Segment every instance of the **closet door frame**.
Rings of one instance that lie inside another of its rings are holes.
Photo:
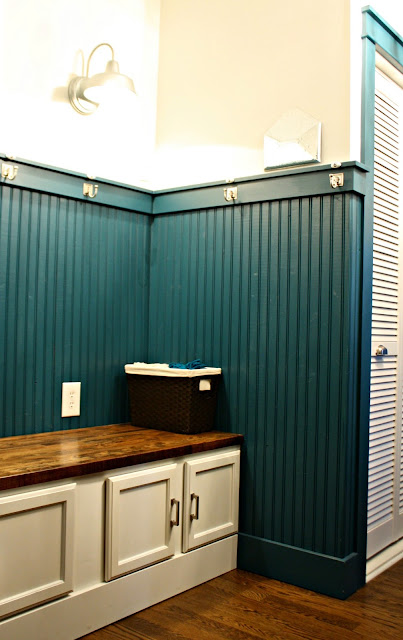
[[[363,235],[361,341],[361,371],[358,425],[357,486],[357,551],[364,584],[366,567],[368,480],[369,410],[369,403],[371,352],[372,279],[373,245],[374,151],[374,131],[375,79],[376,57],[377,51],[399,70],[403,69],[403,41],[400,35],[395,31],[374,11],[369,6],[363,9],[362,57],[361,146],[361,160],[368,170],[364,202]]]
[[[402,137],[403,77],[377,53],[376,58],[374,159],[374,190],[373,275],[370,418],[369,427],[369,470],[367,558],[372,557],[400,538],[402,534],[401,500],[402,486],[402,461],[401,454],[402,426],[403,344],[402,335],[403,281],[401,276],[403,267],[402,208],[401,188],[402,172]],[[375,355],[382,344],[387,352],[383,355]],[[399,85],[392,79],[396,75]]]

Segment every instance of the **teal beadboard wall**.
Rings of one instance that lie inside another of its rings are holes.
[[[0,187],[0,345],[1,362],[0,393],[0,423],[2,436],[123,422],[128,416],[123,363],[145,358],[147,353],[150,217],[123,210],[4,185]],[[61,386],[63,381],[81,381],[81,417],[61,419]]]
[[[241,468],[239,567],[343,598],[364,584],[365,555],[358,551],[357,538],[366,539],[357,527],[357,485],[357,469],[360,421],[358,405],[361,347],[362,225],[366,170],[355,163],[345,163],[343,188],[334,191],[329,184],[329,167],[288,171],[238,181],[238,203],[226,203],[222,185],[205,185],[152,194],[117,185],[100,184],[100,202],[89,201],[80,195],[82,176],[63,176],[46,168],[23,167],[20,182],[0,184],[0,415],[2,436],[121,422],[129,419],[123,365],[130,361],[185,361],[197,357],[224,370],[216,422],[217,428],[245,434]],[[80,418],[60,418],[62,381],[82,381],[82,409]],[[121,207],[112,207],[115,196]]]
[[[359,333],[361,238],[361,200],[357,195],[338,195],[298,198],[201,210],[157,217],[153,222],[151,251],[150,310],[150,360],[155,361],[186,361],[196,356],[212,365],[223,367],[224,380],[217,423],[218,427],[246,435],[246,453],[243,461],[241,485],[241,531],[245,534],[343,559],[354,551],[354,475],[357,433],[357,376],[359,361]]]

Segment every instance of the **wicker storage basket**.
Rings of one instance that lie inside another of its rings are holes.
[[[172,432],[190,434],[205,432],[213,429],[218,389],[221,377],[221,369],[209,368],[193,370],[169,369],[167,365],[147,365],[143,363],[136,363],[125,366],[129,395],[131,422],[134,426],[158,429]]]

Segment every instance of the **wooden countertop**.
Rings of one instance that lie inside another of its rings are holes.
[[[191,435],[186,435],[135,427],[128,423],[124,423],[65,431],[8,437],[0,439],[0,490],[10,489],[94,473],[211,450],[242,443],[243,439],[242,435],[214,431]]]

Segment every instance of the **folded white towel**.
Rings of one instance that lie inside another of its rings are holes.
[[[170,368],[168,364],[162,363],[154,363],[150,364],[142,362],[135,362],[132,364],[125,364],[125,372],[129,374],[135,374],[159,376],[174,377],[198,377],[208,375],[216,375],[221,374],[221,368],[208,367],[201,369],[182,369]]]

